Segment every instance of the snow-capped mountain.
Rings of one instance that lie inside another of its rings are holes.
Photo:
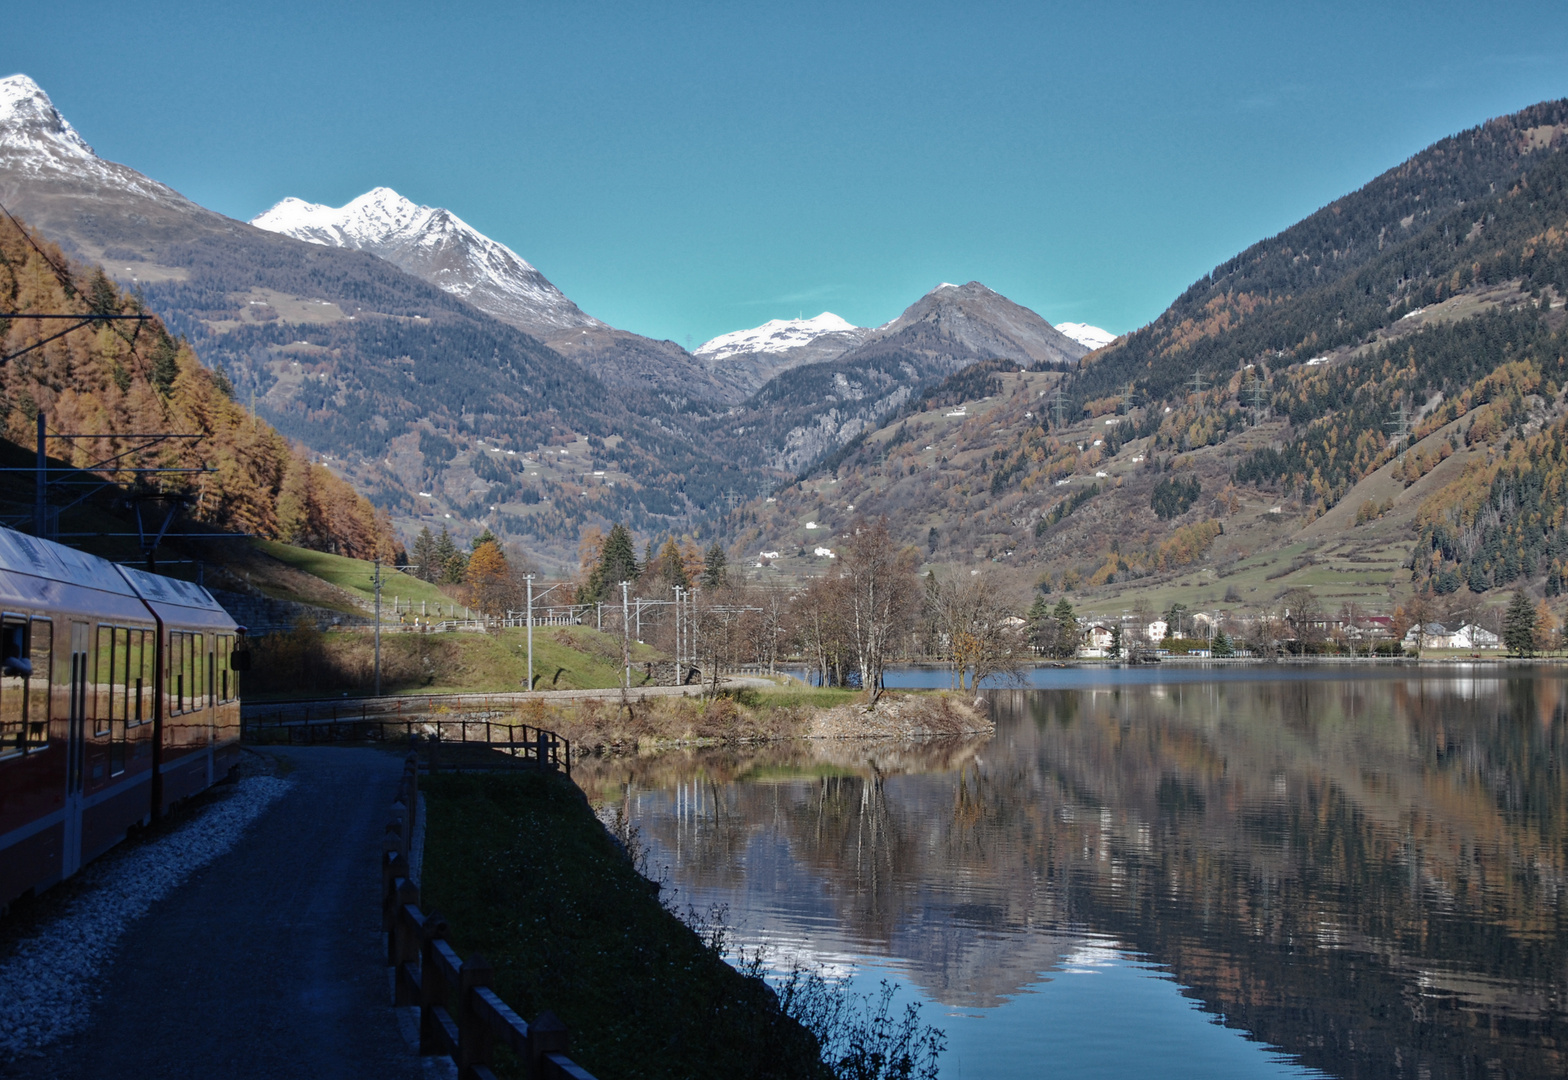
[[[479,232],[448,210],[415,204],[389,188],[377,187],[337,209],[288,197],[251,221],[256,227],[319,245],[348,248],[372,253],[462,299],[495,317],[541,337],[565,328],[604,326],[601,322],[585,314],[536,269],[509,248]]]
[[[1087,347],[1092,351],[1102,348],[1115,340],[1117,335],[1090,324],[1071,322],[1053,324],[1059,332]]]
[[[756,328],[732,332],[713,338],[695,350],[694,355],[715,362],[737,354],[756,353],[783,353],[809,345],[826,335],[843,335],[863,337],[866,331],[828,311],[809,319],[771,320]]]
[[[757,327],[718,336],[700,346],[692,355],[718,378],[736,387],[741,397],[748,396],[776,375],[799,366],[836,359],[864,341],[870,331],[856,326],[829,311],[812,318],[776,319]]]
[[[38,84],[22,73],[0,79],[0,169],[28,180],[58,184],[66,181],[75,191],[106,195],[117,191],[152,199],[167,206],[183,209],[196,207],[172,189],[125,166],[101,159],[61,114]]]

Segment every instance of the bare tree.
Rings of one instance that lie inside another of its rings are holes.
[[[862,685],[874,705],[881,692],[885,666],[893,643],[902,635],[917,609],[915,572],[921,558],[913,548],[898,549],[890,535],[885,518],[857,524],[841,553],[841,576],[846,587],[848,606],[847,624]]]
[[[938,578],[926,592],[927,608],[937,629],[947,640],[949,663],[959,690],[977,689],[981,681],[992,675],[1017,672],[1029,650],[1024,630],[992,573],[955,578]]]

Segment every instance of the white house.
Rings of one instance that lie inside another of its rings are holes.
[[[1168,636],[1169,626],[1164,619],[1156,619],[1148,624],[1146,631],[1147,639],[1156,644],[1161,642]]]
[[[1467,624],[1454,633],[1452,647],[1464,649],[1499,649],[1502,644],[1500,636],[1474,624]]]

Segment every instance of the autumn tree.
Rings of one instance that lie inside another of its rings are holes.
[[[492,537],[478,544],[467,559],[464,576],[464,602],[489,616],[500,616],[516,605],[516,586],[505,554],[497,540]]]

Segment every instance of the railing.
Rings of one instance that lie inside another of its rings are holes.
[[[464,962],[447,941],[447,924],[436,912],[421,912],[418,884],[408,875],[408,861],[418,803],[418,756],[409,753],[383,844],[383,928],[387,935],[387,962],[394,970],[394,1005],[419,1008],[419,1053],[448,1055],[458,1067],[460,1080],[496,1080],[491,1069],[497,1044],[508,1048],[525,1064],[532,1080],[594,1080],[593,1076],[569,1058],[569,1030],[551,1011],[542,1012],[532,1024],[527,1023],[492,990],[493,968],[477,953]]]
[[[430,772],[438,772],[443,766],[456,770],[499,767],[497,761],[460,756],[443,761],[443,748],[497,751],[523,764],[531,762],[537,767],[562,771],[571,778],[571,742],[553,731],[516,721],[514,711],[495,715],[378,717],[284,721],[253,718],[242,721],[242,738],[257,744],[315,745],[319,743],[386,741],[401,737],[412,746],[425,745]]]

